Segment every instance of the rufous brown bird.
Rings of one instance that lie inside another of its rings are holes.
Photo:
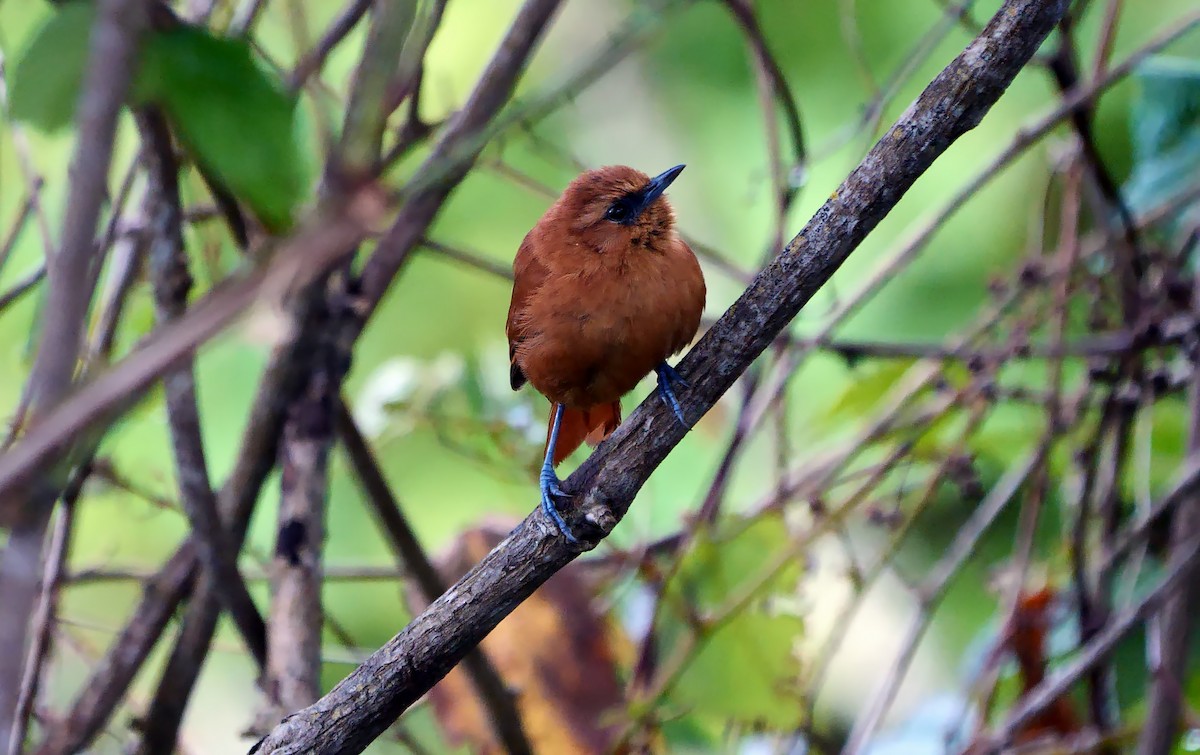
[[[1004,628],[991,660],[996,663],[1004,653],[1011,653],[1016,659],[1020,691],[1017,701],[1023,701],[1045,680],[1049,665],[1048,636],[1052,628],[1056,604],[1060,597],[1048,586],[1035,591],[1024,591],[1019,594],[1011,616]],[[1064,694],[1045,707],[1012,734],[1012,745],[1030,744],[1048,738],[1068,738],[1077,734],[1083,729],[1082,723],[1072,704],[1069,694]],[[962,751],[964,755],[975,755],[994,751],[994,743],[982,736],[978,736]],[[1109,744],[1101,744],[1096,749],[1087,751],[1107,755],[1116,755]]]
[[[658,392],[684,426],[688,425],[673,386],[687,386],[665,359],[681,351],[697,333],[706,295],[704,276],[692,251],[675,230],[674,212],[663,193],[685,168],[681,164],[653,177],[623,165],[589,170],[575,179],[526,236],[514,259],[514,284],[506,328],[510,357],[510,382],[515,391],[528,382],[552,402],[544,460],[540,476],[541,506],[569,541],[576,540],[557,508],[554,499],[567,497],[553,468],[586,440],[594,446],[614,431],[620,422],[620,399],[651,371],[658,373]]]

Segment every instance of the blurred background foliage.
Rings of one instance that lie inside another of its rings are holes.
[[[546,194],[511,178],[512,168],[557,192],[583,166],[625,163],[653,173],[680,162],[689,167],[670,192],[682,228],[743,270],[756,268],[770,242],[774,211],[761,111],[745,38],[721,2],[647,4],[609,0],[569,0],[522,81],[516,106],[563,83],[620,35],[632,33],[635,50],[549,116],[498,137],[441,213],[429,237],[507,267],[520,241],[550,202]],[[428,549],[437,551],[485,517],[520,517],[532,508],[546,412],[541,397],[508,389],[503,327],[509,283],[424,248],[409,264],[358,345],[345,390],[402,505]],[[972,38],[935,0],[757,0],[754,8],[798,100],[810,155],[786,229],[794,234],[929,80]],[[836,332],[849,339],[939,342],[960,330],[989,299],[988,281],[1027,252],[1066,131],[1027,151],[944,225],[917,259]],[[690,666],[669,705],[679,716],[663,729],[674,750],[733,747],[720,723],[730,718],[794,727],[796,712],[780,691],[801,678],[848,589],[837,550],[821,542],[781,578],[798,585],[797,606],[777,617],[745,620]],[[152,399],[122,420],[102,448],[126,484],[93,482],[78,513],[72,569],[151,573],[187,533],[178,509],[163,406]],[[875,752],[914,752],[904,730],[961,716],[961,681],[994,627],[998,601],[982,585],[1011,549],[1016,515],[1003,517],[947,597],[892,713],[900,743]],[[1011,139],[1022,123],[1058,99],[1047,73],[1030,67],[986,118],[924,176],[795,322],[794,335],[810,333],[911,226],[941,205]],[[911,362],[848,359],[819,352],[796,374],[789,387],[790,454],[814,454],[861,431]],[[701,421],[649,481],[611,541],[629,548],[676,532],[707,491],[737,410],[732,394]],[[1132,80],[1116,85],[1100,102],[1095,130],[1105,162],[1149,207],[1168,167],[1186,175],[1200,160],[1200,131],[1161,137],[1163,126],[1138,120],[1134,103],[1155,91]],[[426,62],[421,116],[435,124],[462,103],[519,4],[514,0],[451,0]],[[214,480],[224,479],[269,345],[252,319],[202,352],[197,365],[204,434]],[[834,731],[847,725],[881,674],[913,607],[885,577],[869,596],[831,668],[818,713]],[[235,752],[255,699],[253,666],[228,626],[223,628],[184,725],[183,740],[196,752]],[[52,705],[65,705],[138,596],[138,582],[99,579],[66,593],[60,666],[50,683]],[[61,222],[73,132],[15,131],[0,121],[0,219],[13,218],[25,198],[24,157],[13,145],[27,139],[52,234]],[[392,559],[340,455],[333,465],[326,560],[330,570],[389,566]],[[410,614],[393,580],[331,581],[325,591],[327,609],[361,649],[372,649],[401,629]],[[707,562],[697,547],[677,583],[694,602],[725,594],[774,547],[780,531],[741,532]],[[267,2],[252,42],[268,60],[290,70],[305,40],[327,27],[339,3]],[[1044,422],[1037,409],[1013,405],[992,414],[970,445],[986,487],[1033,445]],[[326,94],[302,98],[299,133],[311,181],[324,157],[320,125],[335,116],[364,37],[361,27],[330,56],[321,76]],[[0,412],[18,405],[41,301],[33,294],[0,317]],[[897,562],[908,574],[921,574],[945,549],[972,503],[948,493],[921,520]],[[777,453],[770,433],[759,433],[734,473],[726,511],[745,510],[774,490]],[[191,224],[186,235],[201,291],[235,269],[238,256],[218,221]],[[1156,411],[1151,429],[1151,485],[1160,491],[1183,453],[1186,418],[1181,401]],[[1189,0],[1130,3],[1115,40],[1116,61],[1195,5]],[[48,3],[0,3],[0,45],[9,66],[53,10]],[[246,565],[271,554],[277,483],[268,486],[249,537]],[[24,277],[43,257],[40,235],[26,231],[0,272],[0,291]],[[612,608],[631,634],[648,621],[644,588],[620,583],[608,593]],[[118,355],[150,331],[154,317],[148,286],[138,287],[119,338]],[[708,264],[708,317],[719,316],[741,291],[743,284]],[[430,752],[448,751],[425,706],[408,715],[409,730]],[[1194,33],[1172,47],[1168,74],[1194,77],[1200,37]],[[1061,560],[1061,517],[1052,492],[1039,552]],[[324,681],[330,686],[348,672],[355,656],[329,641]],[[1100,14],[1093,9],[1076,29],[1084,60],[1090,60]],[[135,132],[127,121],[120,133],[114,175],[136,156]],[[932,29],[946,29],[931,52],[895,80]],[[185,204],[207,199],[201,182],[193,171],[182,182]],[[861,127],[881,87],[893,87],[875,122]],[[143,672],[130,703],[144,702],[158,676]],[[1037,382],[1037,366],[1014,366],[1004,375]],[[878,546],[886,537],[864,523],[855,536]],[[985,20],[1000,3],[980,0],[971,15]],[[394,168],[397,181],[421,158],[419,151]],[[1140,645],[1134,642],[1121,663],[1142,664]],[[650,392],[649,381],[626,400],[627,411]],[[1184,124],[1197,115],[1185,107],[1167,120]],[[743,752],[758,752],[752,737],[738,739]],[[217,29],[231,13],[225,2],[215,16]],[[116,751],[115,740],[100,740],[96,752]],[[295,9],[302,4],[306,29],[297,29]],[[395,752],[395,743],[378,743],[372,751]]]

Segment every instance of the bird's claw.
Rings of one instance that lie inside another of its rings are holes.
[[[671,365],[664,361],[655,369],[658,376],[658,390],[663,400],[672,410],[678,420],[685,428],[690,426],[686,420],[681,406],[672,387],[672,382],[687,389],[688,384]]]
[[[555,505],[555,498],[569,498],[568,494],[562,489],[561,482],[554,472],[552,467],[544,466],[539,476],[541,499],[541,508],[554,523],[565,538],[572,543],[578,542]]]

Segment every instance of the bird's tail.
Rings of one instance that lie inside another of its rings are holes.
[[[621,418],[619,401],[581,409],[564,407],[557,442],[552,464],[557,465],[579,447],[585,440],[590,446],[595,446],[610,435],[620,424]],[[547,444],[549,439],[557,404],[552,404],[547,434]]]

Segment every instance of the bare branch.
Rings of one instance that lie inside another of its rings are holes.
[[[375,194],[368,189],[344,208],[316,218],[273,249],[272,263],[217,285],[179,319],[156,330],[136,351],[49,410],[33,429],[0,460],[0,522],[11,521],[19,512],[14,496],[33,481],[47,462],[74,438],[129,408],[146,388],[174,365],[234,322],[266,293],[272,301],[293,285],[302,284],[341,257],[367,234],[364,226],[378,211]]]
[[[265,626],[236,564],[236,550],[230,547],[211,486],[203,444],[192,359],[188,358],[163,377],[169,427],[175,457],[181,504],[191,524],[205,572],[200,594],[214,591],[226,607],[260,668],[266,664]],[[166,120],[157,111],[148,108],[138,115],[149,163],[146,201],[150,230],[149,268],[160,322],[171,322],[186,312],[188,294],[192,284],[182,237],[182,212],[179,199],[177,168]],[[195,675],[178,666],[184,661],[173,653],[164,677],[166,689],[161,684],[143,728],[143,744],[169,749],[174,746],[181,714],[191,686],[184,682]],[[197,672],[202,655],[194,666]]]
[[[350,298],[347,263],[327,277],[319,279],[300,295],[312,303],[305,307],[316,338],[300,369],[305,375],[304,385],[289,404],[280,451],[281,481],[275,552],[271,567],[271,607],[268,628],[269,653],[266,680],[270,708],[260,717],[268,729],[282,716],[311,703],[320,696],[323,556],[328,488],[328,462],[334,438],[334,407],[349,357],[349,349],[336,336]],[[351,84],[340,141],[328,159],[320,194],[333,197],[376,173],[389,114],[388,93],[395,83],[417,13],[416,1],[376,3],[363,52]]]
[[[79,135],[73,160],[73,173],[64,220],[61,248],[47,261],[49,289],[35,364],[31,372],[29,397],[36,417],[59,402],[71,387],[83,338],[88,306],[92,298],[93,280],[90,273],[95,231],[107,190],[108,174],[119,113],[132,78],[138,36],[146,21],[142,0],[104,0],[98,4],[98,13],[91,35],[88,58],[77,116]],[[20,684],[29,621],[36,600],[43,539],[51,508],[58,495],[66,469],[14,504],[20,512],[20,525],[13,528],[0,558],[0,605],[6,606],[0,624],[0,645],[9,651],[0,655],[0,742],[9,742]]]
[[[856,720],[843,752],[847,755],[854,755],[864,750],[887,713],[918,647],[919,642],[931,620],[931,610],[943,596],[950,582],[976,547],[984,534],[1030,476],[1043,464],[1047,448],[1045,442],[1039,451],[1009,470],[987,497],[974,511],[969,522],[960,530],[948,552],[939,562],[917,592],[920,600],[919,613],[905,634],[893,666],[885,676],[875,695]]]
[[[1015,77],[1066,10],[1065,0],[1008,0],[978,38],[935,79],[901,119],[870,152],[808,224],[680,364],[679,371],[692,385],[683,401],[686,416],[695,417],[710,408],[778,334],[919,177],[959,136],[974,127]],[[451,668],[474,645],[533,590],[578,555],[539,511],[533,514],[475,568],[319,702],[285,720],[252,751],[268,753],[358,753]],[[658,400],[645,401],[565,484],[577,504],[566,516],[574,531],[604,537],[626,512],[639,488],[685,432]],[[385,272],[395,260],[376,266]]]
[[[11,288],[0,295],[0,312],[19,300],[46,277],[46,267],[43,263],[33,270]]]
[[[144,584],[142,598],[132,620],[115,639],[108,655],[100,662],[66,718],[47,732],[47,737],[35,752],[39,755],[78,753],[100,731],[108,717],[120,702],[133,678],[173,615],[175,606],[191,589],[193,576],[198,569],[198,550],[195,541],[188,541],[156,576]]]
[[[193,579],[200,567],[197,543],[189,538],[154,576],[145,581],[142,598],[127,624],[82,689],[62,724],[54,729],[37,752],[41,755],[73,753],[86,746],[107,722],[138,670],[143,664],[177,607],[192,589]],[[288,399],[298,388],[297,353],[307,347],[307,339],[301,338],[287,342],[275,351],[260,383],[271,391],[260,390],[246,423],[246,431],[236,457],[237,461],[218,498],[219,509],[231,533],[237,551],[241,549],[259,493],[274,465]],[[179,700],[182,688],[191,684],[184,672],[195,674],[212,638],[219,606],[212,587],[200,581],[175,649],[164,673],[180,672],[169,680],[178,690],[170,692],[171,699]]]
[[[1118,641],[1144,622],[1146,618],[1160,607],[1163,602],[1200,561],[1200,538],[1193,533],[1191,539],[1175,552],[1171,565],[1156,586],[1132,606],[1112,618],[1103,629],[1084,646],[1076,657],[1049,676],[1015,706],[989,744],[990,748],[979,753],[995,753],[1010,743],[1014,734],[1066,692],[1085,675],[1108,657]],[[1194,486],[1198,479],[1193,475],[1189,483]]]

